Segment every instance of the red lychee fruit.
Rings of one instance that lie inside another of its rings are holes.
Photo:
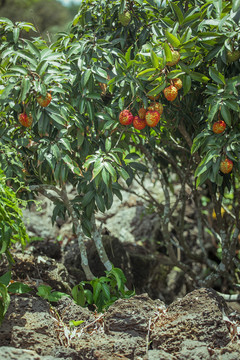
[[[32,125],[33,119],[31,114],[29,114],[29,115],[24,112],[18,115],[18,119],[21,125],[23,125],[25,127],[30,127]]]
[[[227,174],[231,172],[233,167],[233,161],[227,158],[224,159],[226,160],[223,160],[220,164],[220,169],[222,173]]]
[[[138,111],[138,115],[140,119],[145,119],[145,117],[147,110],[146,109],[142,107],[142,109],[141,107]]]
[[[134,117],[132,113],[128,110],[126,109],[122,111],[119,115],[119,120],[122,125],[130,125],[133,121]]]
[[[146,121],[145,119],[141,119],[139,116],[135,116],[133,120],[133,125],[135,129],[141,130],[145,128],[147,124],[146,125]]]
[[[50,103],[52,99],[52,97],[50,93],[47,93],[45,97],[44,97],[40,95],[37,97],[37,101],[40,106],[43,107],[47,107]]]
[[[182,81],[180,78],[177,78],[173,79],[173,85],[178,89],[176,90],[180,90],[182,87],[183,86]]]
[[[178,91],[176,87],[172,85],[171,85],[167,87],[166,87],[163,92],[164,92],[164,95],[167,100],[172,101],[177,97],[178,93]]]
[[[223,132],[224,132],[224,131],[226,127],[226,123],[222,120],[218,120],[220,121],[217,121],[213,124],[212,129],[215,134],[219,134]]]
[[[151,127],[155,127],[158,123],[160,119],[161,116],[159,112],[155,110],[150,110],[148,111],[147,112],[145,118],[147,125]]]

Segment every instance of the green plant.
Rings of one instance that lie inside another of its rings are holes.
[[[18,198],[17,198],[16,194],[12,188],[7,185],[7,178],[0,167],[0,256],[5,253],[9,261],[13,263],[13,260],[10,252],[11,244],[16,242],[20,242],[23,248],[28,240],[28,237],[24,223],[23,223],[21,207],[26,206],[26,202]]]
[[[134,291],[130,291],[125,288],[126,279],[121,269],[117,268],[112,268],[112,270],[106,271],[106,276],[94,279],[90,281],[83,281],[77,285],[72,289],[72,294],[73,298],[78,305],[83,306],[95,305],[99,313],[105,310],[111,305],[119,298],[128,298],[134,295],[135,293]]]
[[[94,305],[99,313],[106,309],[118,299],[121,298],[128,298],[134,295],[136,292],[127,290],[125,286],[126,282],[125,276],[121,269],[113,267],[110,271],[106,271],[106,276],[102,277],[96,278],[90,281],[82,281],[77,285],[73,287],[72,292],[72,297],[77,304],[83,307]],[[56,302],[60,299],[65,296],[70,297],[70,295],[62,292],[56,291],[52,291],[52,287],[47,285],[40,285],[36,294],[50,302]],[[82,321],[73,323],[70,325],[78,326]]]
[[[48,285],[39,285],[37,289],[38,289],[37,293],[36,294],[44,299],[48,300],[50,302],[56,302],[60,300],[61,298],[65,296],[69,297],[71,296],[67,294],[62,292],[56,291],[52,291],[52,287]]]
[[[10,294],[20,294],[27,293],[33,290],[32,289],[32,288],[27,285],[20,282],[15,282],[11,281],[11,271],[8,271],[8,272],[1,276],[0,279],[0,325],[1,325],[10,303]]]

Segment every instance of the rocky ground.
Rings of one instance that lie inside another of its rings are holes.
[[[168,307],[159,300],[152,301],[147,294],[137,295],[127,300],[119,300],[103,314],[97,314],[75,304],[70,298],[64,297],[54,307],[41,298],[30,295],[12,296],[11,304],[6,317],[0,329],[0,359],[41,360],[64,360],[115,360],[119,359],[152,360],[190,360],[208,359],[215,360],[240,360],[239,335],[240,315],[232,311],[214,290],[202,288],[194,291],[182,298],[175,301]],[[78,327],[73,329],[69,328],[69,320],[81,320],[85,321]]]
[[[113,208],[106,214],[98,217],[98,223],[103,225],[103,238],[106,251],[114,265],[123,269],[126,275],[129,289],[134,286],[137,295],[129,299],[119,300],[104,313],[97,313],[76,305],[70,297],[64,297],[57,303],[50,303],[36,295],[37,286],[41,284],[49,285],[54,289],[70,294],[73,286],[85,278],[80,266],[80,257],[76,240],[72,232],[70,221],[59,222],[52,227],[51,222],[51,205],[44,199],[41,211],[36,212],[34,208],[25,211],[24,216],[30,235],[36,237],[23,254],[17,246],[13,252],[15,263],[12,269],[12,278],[30,285],[34,290],[28,294],[12,295],[10,306],[0,329],[0,359],[15,360],[51,360],[55,359],[84,360],[96,359],[101,360],[133,359],[138,360],[169,360],[198,359],[240,360],[240,312],[228,304],[212,289],[194,289],[190,280],[182,273],[170,266],[167,256],[160,252],[152,253],[152,248],[159,240],[161,235],[158,228],[158,219],[150,213],[146,213],[144,205],[135,194],[125,193],[123,202],[115,201]],[[90,265],[95,275],[102,276],[105,272],[91,243],[87,243]],[[2,261],[0,268],[0,275],[7,271],[7,261]],[[69,321],[83,321],[78,327],[70,327]],[[191,227],[191,234],[196,230]]]

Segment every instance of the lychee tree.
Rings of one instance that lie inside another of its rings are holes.
[[[13,24],[9,19],[0,19],[0,44],[0,93],[1,144],[10,145],[19,152],[18,162],[12,163],[1,152],[1,162],[9,178],[16,174],[35,193],[40,192],[53,200],[56,206],[53,213],[53,221],[67,212],[72,217],[74,229],[79,241],[83,268],[88,279],[95,277],[89,269],[84,241],[84,234],[93,238],[101,259],[109,271],[111,266],[101,242],[100,232],[95,223],[95,214],[111,207],[114,194],[121,198],[121,189],[132,191],[128,187],[135,178],[146,192],[144,198],[159,217],[165,248],[172,266],[176,266],[191,276],[196,285],[212,286],[220,279],[225,279],[229,286],[238,282],[239,261],[237,253],[238,249],[240,198],[238,177],[240,169],[239,104],[240,65],[239,32],[239,1],[233,1],[127,1],[103,1],[84,1],[67,34],[62,32],[55,43],[49,44],[37,37],[29,41],[21,38],[21,33],[33,26],[23,23]],[[194,209],[198,232],[194,246],[186,238],[186,209],[189,204]],[[161,202],[149,192],[144,183],[145,174],[150,174],[161,187],[165,200]],[[210,260],[208,252],[208,241],[214,241],[219,250],[219,260]],[[76,196],[71,201],[68,197],[66,187],[70,182],[76,190]],[[26,120],[33,119],[30,127],[19,123],[19,114]],[[44,107],[38,100],[41,96],[42,101],[52,100]],[[120,185],[119,178],[124,179],[126,185]],[[198,265],[193,269],[192,262]],[[213,221],[212,210],[216,216]]]

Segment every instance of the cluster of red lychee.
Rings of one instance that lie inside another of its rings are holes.
[[[178,90],[179,90],[183,87],[182,82],[180,78],[175,78],[170,81],[170,86],[166,87],[163,91],[165,98],[169,101],[174,101],[178,94]],[[180,55],[178,51],[174,50],[171,51],[172,55],[172,60],[166,63],[166,65],[170,67],[174,66],[178,63],[180,59]]]
[[[24,112],[19,114],[18,117],[18,119],[21,125],[25,127],[29,127],[32,125],[33,119],[31,113],[27,114],[24,110]],[[44,97],[40,95],[36,98],[36,100],[41,107],[47,107],[50,103],[52,99],[52,95],[49,93],[47,93],[45,97]]]
[[[171,80],[171,85],[165,88],[163,91],[165,98],[169,101],[171,101],[175,100],[178,94],[178,90],[179,90],[183,87],[182,82],[180,78],[176,78]]]
[[[146,108],[141,107],[138,111],[138,115],[136,116],[133,115],[130,110],[126,109],[122,111],[119,115],[119,120],[122,125],[129,125],[133,124],[134,128],[138,130],[142,130],[143,129],[147,126],[151,127],[155,127],[158,123],[160,120],[161,116],[163,112],[163,105],[160,103],[154,102],[156,103],[151,103],[147,110]]]
[[[233,161],[231,160],[226,157],[222,162],[221,160],[220,166],[220,170],[223,174],[227,174],[231,172],[233,168]],[[224,132],[226,128],[226,122],[220,119],[212,124],[212,129],[215,134],[220,134]]]

